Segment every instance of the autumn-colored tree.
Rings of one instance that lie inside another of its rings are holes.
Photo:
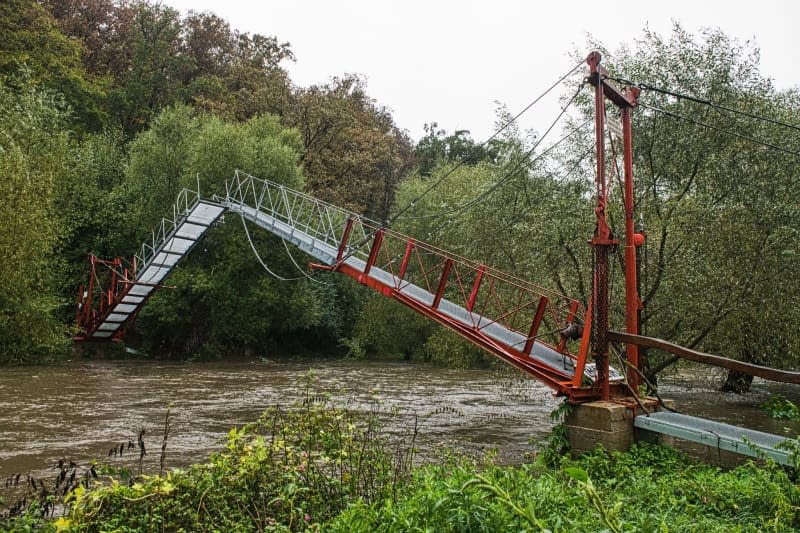
[[[394,192],[401,178],[410,168],[412,159],[410,142],[405,133],[397,128],[388,110],[379,105],[367,95],[364,81],[354,75],[334,79],[330,83],[296,90],[287,120],[301,132],[305,150],[302,160],[308,179],[308,188],[322,198],[335,204],[381,220],[386,220],[394,200]]]
[[[110,76],[114,80],[122,79],[130,67],[133,59],[133,34],[136,11],[134,3],[126,0],[40,0],[41,4],[49,10],[58,22],[64,34],[82,44],[81,56],[88,72],[96,76]]]

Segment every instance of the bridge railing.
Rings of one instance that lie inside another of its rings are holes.
[[[452,314],[455,306],[465,311],[459,317],[466,320],[478,332],[490,332],[501,326],[515,335],[509,336],[509,348],[526,355],[530,354],[535,342],[546,344],[564,355],[566,364],[573,368],[579,352],[578,342],[582,336],[587,314],[585,306],[579,301],[554,291],[508,274],[481,263],[457,255],[362,219],[353,225],[365,228],[362,232],[372,235],[381,235],[374,258],[374,266],[391,274],[393,289],[402,292],[409,286],[419,287],[434,296],[428,307]],[[376,238],[370,240],[370,251],[375,250]]]
[[[232,180],[227,182],[225,204],[246,206],[282,224],[281,233],[300,232],[326,244],[332,258],[327,268],[340,271],[386,294],[404,301],[430,317],[457,329],[465,328],[473,340],[490,344],[499,342],[510,357],[517,357],[523,365],[535,355],[537,342],[562,355],[551,380],[561,383],[571,382],[570,386],[581,386],[582,369],[578,362],[589,348],[583,325],[590,321],[583,303],[553,291],[414,239],[383,226],[379,223],[280,184],[236,171]]]
[[[258,178],[237,170],[232,180],[226,182],[226,201],[238,204],[246,205],[288,225],[292,228],[336,248],[342,241],[348,226],[348,220],[359,221],[350,232],[352,246],[346,253],[366,259],[371,235],[364,222],[373,226],[377,223],[359,215],[323,201],[304,193],[266,179]]]
[[[150,239],[143,242],[140,251],[135,254],[133,259],[134,275],[143,268],[155,257],[166,242],[173,237],[179,226],[201,199],[198,186],[198,191],[185,188],[180,191],[173,206],[172,218],[163,217],[151,232]]]

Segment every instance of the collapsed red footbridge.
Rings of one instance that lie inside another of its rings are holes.
[[[581,302],[405,236],[368,219],[279,184],[239,172],[226,184],[226,196],[204,199],[195,191],[181,191],[172,219],[164,219],[125,270],[121,260],[105,261],[90,256],[93,273],[88,284],[79,290],[77,320],[80,330],[75,340],[120,340],[146,301],[225,212],[234,213],[300,248],[317,261],[311,267],[342,273],[432,319],[522,371],[549,385],[557,392],[577,399],[594,397],[595,364],[588,359],[591,329],[588,311]],[[93,284],[99,267],[111,267],[111,284],[101,291]],[[622,376],[614,370],[613,386],[622,388]]]

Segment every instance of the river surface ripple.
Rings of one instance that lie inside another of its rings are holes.
[[[15,473],[51,476],[55,463],[62,457],[86,466],[92,459],[118,466],[133,466],[136,455],[132,449],[121,458],[107,457],[110,447],[135,440],[140,429],[145,429],[147,450],[143,470],[157,473],[166,409],[171,407],[171,427],[168,440],[166,465],[174,468],[205,460],[219,446],[230,428],[255,420],[269,405],[289,405],[305,397],[308,373],[312,370],[319,390],[329,394],[334,404],[361,410],[379,409],[395,415],[387,417],[390,431],[407,436],[416,421],[419,426],[419,447],[423,451],[447,445],[478,453],[496,447],[501,462],[520,463],[532,448],[529,442],[546,438],[553,425],[548,415],[560,403],[544,385],[509,371],[444,369],[420,365],[377,362],[333,361],[278,362],[262,361],[185,362],[92,361],[82,360],[59,365],[7,368],[0,372],[0,482]],[[769,420],[758,406],[772,394],[780,393],[800,404],[799,388],[756,381],[751,394],[741,396],[716,392],[721,375],[693,369],[672,374],[662,381],[662,394],[675,400],[680,411],[779,434],[798,435],[800,423]]]

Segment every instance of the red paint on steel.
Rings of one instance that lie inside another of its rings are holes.
[[[592,320],[593,339],[592,346],[597,365],[597,377],[596,384],[603,400],[609,400],[609,357],[608,353],[609,307],[609,256],[612,247],[617,244],[607,223],[606,213],[608,189],[606,173],[605,132],[606,98],[621,110],[622,116],[624,144],[626,239],[625,261],[626,271],[626,329],[639,329],[637,316],[639,301],[636,285],[636,261],[633,232],[633,186],[631,108],[635,106],[639,89],[619,89],[607,79],[607,71],[600,65],[601,55],[596,51],[589,54],[586,61],[590,70],[588,81],[595,87],[596,192],[597,197],[595,234],[591,242],[594,249],[594,265],[592,298],[595,305]],[[638,349],[629,347],[627,355],[631,363],[638,366]],[[633,382],[638,384],[638,375],[632,370]]]
[[[470,312],[472,312],[479,289],[486,269],[485,265],[482,264],[478,266],[475,279],[467,303],[466,309]]]
[[[445,290],[450,273],[453,263],[452,259],[448,258],[445,262],[443,270],[437,289],[432,306],[434,309],[438,308]]]
[[[632,106],[622,106],[621,113],[623,140],[624,196],[625,224],[625,247],[624,254],[626,291],[625,292],[626,305],[625,318],[627,334],[639,335],[639,313],[640,301],[637,285],[636,250],[636,235],[634,229],[634,201],[632,139],[632,127],[631,120]],[[639,384],[639,348],[636,344],[628,343],[626,349],[626,358],[632,367],[627,370],[628,383],[635,391]],[[639,89],[633,88],[627,91],[634,106],[639,93]]]
[[[584,329],[576,362],[575,371],[571,385],[573,390],[578,389],[581,387],[583,380],[585,365],[590,348],[592,334],[591,329],[591,322],[587,320],[584,325]],[[586,314],[587,318],[592,316],[592,302],[590,301],[588,305]]]
[[[337,253],[336,263],[341,261],[343,257],[352,229],[354,222],[353,218],[348,218],[343,232],[343,237],[340,244]]]
[[[564,346],[565,369],[529,355],[536,341],[552,350],[558,350],[557,346],[547,343],[546,338],[536,339],[546,321],[549,331],[558,331],[574,320],[582,320],[586,325],[588,318],[580,303],[575,300],[410,238],[387,228],[373,227],[363,220],[356,220],[354,224],[362,224],[367,232],[376,234],[364,268],[359,268],[346,260],[330,265],[311,265],[315,268],[336,271],[354,278],[383,295],[394,299],[454,331],[459,335],[533,377],[542,381],[558,393],[574,400],[599,397],[590,387],[573,387],[571,367],[584,367],[588,349],[576,356]],[[497,335],[489,336],[495,324],[525,339],[525,347],[500,340]],[[468,311],[469,315],[454,317],[439,308],[446,295],[449,302]],[[429,297],[409,290],[412,285],[428,292]],[[378,265],[386,274],[370,274],[370,270]],[[348,243],[341,243],[340,248],[345,250]],[[395,273],[393,264],[400,267]],[[591,328],[585,327],[586,335]]]
[[[523,352],[529,355],[533,347],[535,340],[546,310],[547,308],[548,298],[545,296],[541,296],[536,313],[532,322]]]
[[[373,242],[363,273],[365,276],[368,275],[370,270],[375,263],[376,262],[377,256],[382,244],[385,232],[383,229],[379,229],[375,234]]]
[[[400,269],[398,275],[401,280],[404,279],[413,247],[414,247],[414,239],[409,239],[407,243],[406,249],[402,260]]]
[[[610,395],[609,386],[609,364],[607,332],[609,328],[609,312],[608,261],[609,249],[614,243],[606,218],[607,192],[605,145],[605,102],[604,85],[600,69],[600,52],[592,52],[587,59],[590,70],[590,77],[595,87],[595,125],[596,171],[595,181],[596,189],[596,203],[595,212],[596,218],[595,233],[591,243],[594,249],[594,267],[592,296],[595,304],[594,315],[592,319],[594,332],[593,355],[596,361],[597,375],[595,384],[602,400],[608,400]]]

